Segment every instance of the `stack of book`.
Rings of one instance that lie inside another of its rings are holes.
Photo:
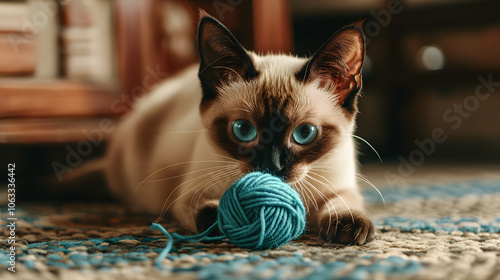
[[[9,2],[0,1],[0,75],[5,76],[27,76],[35,74],[37,66],[37,50],[36,35],[29,20],[30,12],[29,4],[23,1]]]
[[[81,0],[79,1],[65,1],[61,2],[62,22],[62,44],[64,75],[69,78],[73,78],[93,80],[110,80],[113,76],[112,32],[112,10],[110,1],[96,0]]]
[[[112,20],[112,0],[83,0],[61,1],[59,6],[56,0],[20,0],[12,1],[0,0],[0,76],[33,76],[39,78],[55,78],[60,76],[79,79],[108,81],[114,77],[114,68]],[[58,61],[62,58],[62,64]]]

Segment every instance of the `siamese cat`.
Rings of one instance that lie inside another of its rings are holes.
[[[336,33],[309,59],[280,54],[260,55],[244,49],[225,26],[209,15],[202,13],[198,33],[199,65],[191,67],[161,84],[153,92],[139,100],[120,125],[110,143],[105,159],[105,175],[112,191],[132,207],[144,211],[170,215],[181,225],[198,232],[205,231],[217,218],[218,202],[224,191],[237,179],[252,171],[264,171],[280,177],[300,194],[308,210],[308,228],[317,232],[322,240],[330,243],[362,245],[372,240],[375,231],[372,223],[363,211],[363,200],[357,186],[356,167],[356,154],[353,136],[357,111],[357,100],[361,87],[361,72],[365,51],[364,35],[358,26],[346,26]]]

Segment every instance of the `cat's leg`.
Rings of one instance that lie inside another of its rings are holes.
[[[215,200],[210,200],[205,202],[197,211],[196,218],[196,228],[198,233],[201,233],[205,231],[217,221],[218,217],[218,207],[219,201],[214,199]],[[219,233],[219,229],[217,228],[209,235],[215,236]]]
[[[364,212],[362,196],[356,188],[351,189],[343,189],[323,199],[319,198],[317,201],[318,206],[318,211],[311,211],[311,223],[316,226],[319,233],[319,237],[324,241],[330,243],[353,245],[363,245],[372,240],[374,236],[374,227],[371,221]]]

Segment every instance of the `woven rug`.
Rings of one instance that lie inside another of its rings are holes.
[[[377,230],[374,241],[364,246],[337,246],[321,244],[314,234],[306,234],[300,239],[274,250],[254,251],[239,248],[225,242],[215,244],[203,243],[176,243],[172,252],[163,262],[164,270],[159,270],[152,264],[165,245],[167,240],[160,232],[150,230],[149,226],[156,217],[129,213],[123,207],[111,203],[52,205],[40,203],[26,203],[16,206],[15,243],[9,244],[10,231],[4,226],[10,216],[2,206],[2,226],[0,234],[0,279],[235,279],[500,279],[500,180],[471,178],[455,180],[449,179],[444,181],[416,183],[395,187],[380,187],[385,201],[385,206],[377,192],[366,187],[364,193],[368,206],[368,212],[374,221]],[[15,253],[15,272],[9,272],[10,262],[11,245]],[[168,230],[186,233],[171,224],[164,223]]]

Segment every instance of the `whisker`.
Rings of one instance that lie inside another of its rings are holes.
[[[198,163],[227,163],[227,161],[211,161],[208,160],[204,161],[188,161],[172,164],[165,167],[159,169],[151,174],[141,181],[135,189],[134,191],[135,191],[145,182],[150,178],[159,172],[160,172],[169,168],[185,164]]]
[[[203,189],[210,183],[215,184],[219,181],[223,179],[220,178],[228,177],[236,173],[239,173],[231,166],[227,166],[227,167],[222,169],[218,171],[214,171],[209,178],[205,179],[202,183],[197,189],[193,195],[190,201],[190,205],[192,205],[192,201],[198,192]],[[200,194],[199,198],[202,195]],[[205,192],[205,191],[206,190],[202,191]]]
[[[227,159],[233,162],[241,162],[242,164],[242,161],[231,157],[216,153],[210,153],[213,155]]]
[[[178,134],[191,133],[195,133],[204,132],[208,130],[206,129],[201,129],[203,130],[199,130],[183,131],[170,131],[166,133],[173,134]]]
[[[308,177],[321,184],[325,187],[327,188],[341,200],[346,207],[350,214],[353,222],[353,224],[355,220],[351,210],[347,203],[346,203],[344,199],[328,186],[328,184],[333,185],[330,181],[323,176],[312,171],[309,171],[309,173],[313,174],[319,177],[324,179],[327,183],[321,181],[311,176]]]
[[[309,178],[313,178],[310,175],[306,174],[306,179],[303,181],[306,183],[313,188],[313,189],[320,197],[323,201],[327,208],[329,215],[329,220],[327,229],[327,233],[330,230],[332,217],[332,208],[335,213],[335,215],[338,222],[338,213],[335,206],[327,196],[322,193],[319,189],[315,187],[312,183],[307,180],[308,176]]]
[[[225,177],[229,177],[220,185],[224,186],[225,185],[227,186],[230,181],[235,180],[232,178],[234,174],[235,175],[239,174],[239,172],[234,170],[232,171],[234,172],[227,172],[223,175],[221,176]],[[207,190],[215,186],[217,186],[216,182],[214,182],[209,186],[207,187],[202,191],[198,197],[194,208],[198,210],[198,206],[201,198]],[[195,197],[196,193],[192,196],[189,206],[190,204],[190,207],[192,204],[193,198]],[[190,208],[191,210],[191,215],[193,215],[193,211],[192,213],[193,208],[191,207]]]
[[[383,163],[383,159],[382,161],[381,157],[377,151],[368,141],[361,137],[353,134],[350,136],[354,136],[353,137],[362,141],[366,144],[374,151],[381,163]]]
[[[212,174],[206,179],[204,181],[201,185],[197,187],[197,189],[193,195],[192,195],[190,200],[189,203],[189,207],[191,211],[191,215],[194,216],[193,209],[193,202],[194,198],[199,191],[200,193],[197,197],[195,208],[196,210],[202,195],[203,197],[204,193],[213,187],[217,185],[217,182],[220,178],[220,176],[225,177],[228,172],[224,168],[223,170],[219,170],[218,172]]]
[[[214,167],[209,167],[185,173],[169,177],[160,179],[150,180],[144,181],[147,182],[159,182],[164,181],[181,177],[201,172],[218,168],[222,167],[220,166],[212,166]]]
[[[228,171],[225,170],[230,170],[234,168],[234,167],[229,165],[227,166],[220,166],[221,170],[210,172],[194,178],[182,183],[182,184],[178,185],[169,195],[165,201],[164,205],[161,212],[161,218],[166,213],[168,209],[174,205],[183,197],[188,193],[194,190],[191,186],[196,180],[204,178],[201,183],[207,182],[209,180],[208,176],[211,176],[215,174],[213,173],[219,174],[223,174]],[[176,189],[187,183],[191,183],[185,188],[186,190],[181,194],[166,207],[165,207],[170,197]],[[196,192],[192,195],[194,196],[199,190],[200,192],[200,188],[196,188]]]
[[[191,183],[192,185],[192,182],[203,177],[207,176],[207,174],[204,174],[199,176],[184,182],[183,182],[171,191],[167,197],[164,202],[161,210],[159,216],[158,221],[160,221],[163,219],[164,215],[172,205],[173,204],[179,199],[180,199],[180,196],[179,196],[167,206],[167,204],[174,192],[183,185],[187,183]],[[188,188],[186,189],[189,191],[185,191],[183,194],[188,192],[192,190]]]
[[[355,175],[357,179],[358,179],[364,182],[373,188],[378,193],[382,200],[385,207],[386,203],[382,193],[381,192],[367,177],[359,173],[356,173]],[[323,172],[333,173],[331,170],[313,167],[311,167],[311,170],[315,170]],[[331,167],[328,168],[332,168],[336,169],[337,168]],[[341,170],[340,168],[339,170]]]
[[[306,203],[306,207],[308,210],[309,212],[310,206],[309,207],[310,202],[314,206],[313,200],[314,201],[307,193],[306,189],[302,183],[300,182],[298,182],[301,190],[301,194],[304,199]]]
[[[302,186],[298,185],[297,187],[298,182],[294,182],[289,185],[294,189],[297,190],[297,191],[303,200],[305,204],[305,209],[306,207],[307,212],[309,212],[309,203],[304,194],[304,190]]]
[[[308,191],[310,194],[310,196],[308,194],[309,199],[310,198],[311,202],[313,205],[315,210],[318,210],[319,208],[319,207],[315,199],[314,200],[314,195],[310,189],[305,186],[303,182],[299,182],[303,185],[305,191]],[[307,195],[307,193],[305,194]]]
[[[359,174],[360,175],[357,175],[360,180],[366,183],[372,187],[378,193],[381,198],[383,202],[384,207],[386,204],[385,200],[381,192],[371,181]]]
[[[178,197],[167,207],[166,206],[170,198],[176,191],[178,189],[182,186],[188,183],[192,184],[193,182],[201,178],[203,178],[209,175],[210,175],[210,173],[206,173],[199,176],[193,178],[181,183],[178,185],[171,191],[170,192],[165,201],[163,205],[162,209],[160,213],[160,218],[163,218],[164,213],[173,205],[173,203],[179,199],[188,192],[192,190],[189,188],[185,188],[189,190],[185,192]]]
[[[305,207],[307,210],[308,213],[310,208],[309,205],[309,200],[313,201],[305,191],[305,190],[302,184],[300,184],[302,183],[297,181],[289,185],[293,188],[297,190],[301,197],[302,197],[305,204]],[[296,187],[298,186],[299,188]]]

